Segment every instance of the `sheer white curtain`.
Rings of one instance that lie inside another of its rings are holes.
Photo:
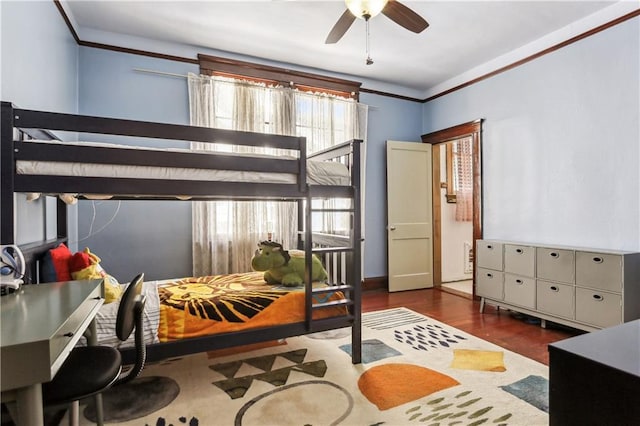
[[[313,152],[355,138],[366,139],[366,108],[353,101],[324,95],[301,92],[288,88],[266,86],[233,79],[190,74],[188,78],[191,119],[193,125],[270,133],[306,136],[308,152]],[[274,240],[281,242],[286,247],[292,247],[296,240],[297,216],[294,203],[284,202],[255,202],[199,201],[193,203],[193,271],[195,275],[223,274],[250,270],[250,260],[258,242],[267,238],[267,233],[272,233]],[[229,148],[215,144],[193,143],[192,149],[228,150]],[[260,153],[277,154],[288,154],[274,149],[258,149]],[[254,147],[240,147],[245,152],[256,152]]]
[[[330,95],[305,92],[295,92],[296,97],[297,129],[297,135],[307,137],[308,152],[314,152],[354,139],[366,140],[368,109],[366,105],[355,102],[349,99],[339,98]],[[313,213],[312,221],[314,230],[341,233],[348,233],[350,222],[347,214],[331,214]],[[314,208],[350,208],[349,200],[314,200]],[[366,144],[361,146],[361,173],[364,178],[365,149]],[[361,188],[362,205],[364,206],[364,181],[363,177]]]

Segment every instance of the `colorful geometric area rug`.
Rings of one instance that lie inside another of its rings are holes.
[[[247,351],[231,350],[192,355],[147,365],[141,377],[130,383],[113,389],[104,399],[106,423],[156,426],[179,425],[407,425],[548,425],[548,370],[546,366],[405,308],[397,308],[363,314],[363,360],[358,366],[351,363],[351,341],[349,328],[290,338],[270,346]],[[89,400],[81,409],[81,424],[91,424],[96,414]]]

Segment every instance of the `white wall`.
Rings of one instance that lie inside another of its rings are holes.
[[[480,118],[484,119],[482,160],[484,237],[519,241],[634,250],[640,250],[640,18],[636,17],[627,21],[513,69],[425,104],[423,111],[423,128],[426,133]]]

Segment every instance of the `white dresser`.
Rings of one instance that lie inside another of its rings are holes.
[[[494,240],[478,240],[476,248],[476,294],[481,297],[481,313],[486,303],[541,318],[543,327],[546,320],[589,331],[605,328],[640,318],[640,253],[610,250],[556,246]]]

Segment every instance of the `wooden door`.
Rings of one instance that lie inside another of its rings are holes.
[[[387,141],[387,160],[388,262],[389,291],[397,291],[428,288],[433,286],[432,197],[432,168],[431,145],[415,142]]]

